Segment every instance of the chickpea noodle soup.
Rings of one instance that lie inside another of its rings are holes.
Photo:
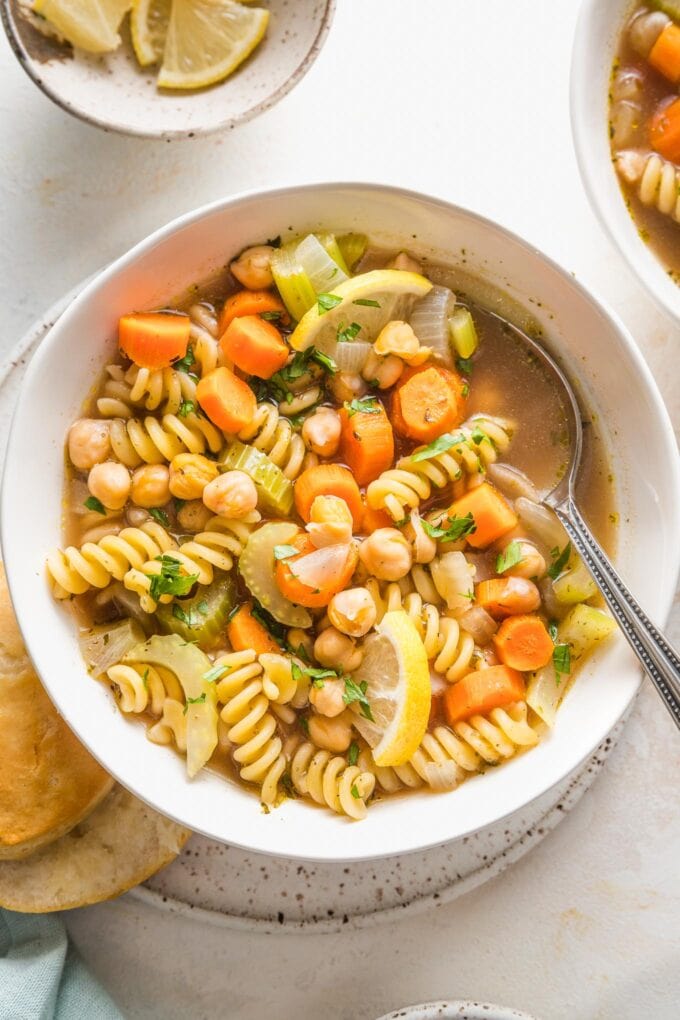
[[[253,787],[267,810],[286,797],[301,796],[356,820],[365,816],[369,801],[405,789],[453,790],[463,779],[535,746],[549,727],[583,657],[612,631],[615,623],[595,603],[595,587],[556,518],[537,502],[567,462],[565,408],[540,366],[517,350],[517,336],[507,321],[458,287],[466,272],[417,262],[408,253],[371,250],[364,236],[319,233],[281,243],[279,238],[243,251],[224,276],[172,308],[128,314],[119,320],[119,357],[110,365],[67,440],[66,547],[50,553],[47,572],[56,598],[68,601],[80,628],[82,652],[93,676],[108,685],[122,712],[143,721],[149,739],[185,754],[189,777],[210,766]],[[612,536],[611,476],[593,428],[587,442],[584,501],[602,540]]]

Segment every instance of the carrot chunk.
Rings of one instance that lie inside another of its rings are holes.
[[[186,356],[190,333],[190,318],[186,315],[157,312],[135,313],[121,317],[119,321],[119,348],[132,362],[141,367],[154,370],[168,367],[175,361]]]
[[[510,576],[482,581],[476,586],[475,605],[485,609],[492,617],[501,618],[507,616],[530,613],[536,610],[540,605],[540,593],[536,585],[528,579]]]
[[[302,472],[294,484],[294,494],[296,509],[302,519],[309,523],[312,504],[317,496],[333,495],[345,500],[352,515],[354,530],[360,530],[363,513],[363,507],[359,487],[351,472],[343,466],[329,463],[310,467]]]
[[[252,614],[252,607],[250,603],[244,603],[232,616],[227,625],[227,636],[233,651],[252,650],[259,655],[267,652],[280,653],[281,649],[266,629]]]
[[[392,399],[392,422],[395,430],[402,436],[424,443],[429,443],[461,422],[464,414],[466,385],[458,373],[439,366],[426,365],[421,367],[405,371],[396,385]]]
[[[670,21],[661,32],[654,44],[647,58],[650,65],[676,85],[680,80],[680,27]]]
[[[462,497],[454,501],[447,512],[449,516],[458,516],[463,517],[471,513],[475,523],[475,530],[466,537],[469,544],[477,548],[484,548],[516,527],[518,520],[517,516],[502,495],[488,483],[484,483],[470,490]]]
[[[221,336],[225,332],[234,318],[256,315],[265,317],[276,324],[287,325],[290,321],[288,314],[283,303],[279,297],[270,291],[264,290],[255,291],[243,290],[229,297],[224,304],[219,321],[219,331]]]
[[[448,724],[452,726],[475,715],[484,715],[496,708],[503,708],[525,697],[525,682],[521,673],[505,665],[499,665],[472,672],[450,687],[444,694],[444,707]]]
[[[357,483],[361,486],[367,485],[391,466],[394,458],[394,440],[392,427],[382,404],[376,399],[366,411],[351,412],[344,408],[340,411],[341,424],[340,457],[349,467]]]
[[[251,423],[256,413],[257,405],[254,393],[246,383],[225,367],[218,367],[202,378],[195,389],[198,402],[205,413],[219,428],[228,433],[237,433]]]
[[[522,614],[505,619],[493,638],[498,656],[505,665],[520,671],[536,670],[547,664],[553,656],[554,644],[544,624],[538,616]]]
[[[651,119],[649,129],[649,138],[650,144],[660,155],[674,163],[680,162],[680,98],[657,110]]]
[[[367,535],[371,534],[375,531],[380,529],[394,526],[394,520],[385,510],[379,509],[375,509],[365,506],[363,512],[361,527],[361,532]]]
[[[275,570],[276,583],[283,596],[296,604],[311,608],[317,608],[327,606],[335,594],[342,590],[349,584],[358,562],[358,552],[355,544],[331,546],[320,549],[315,548],[310,535],[302,531],[290,541],[290,545],[299,551],[298,554],[278,561]],[[296,566],[304,557],[314,554],[318,557],[333,557],[335,550],[339,551],[338,560],[322,580],[320,575],[314,587],[304,582],[296,573]],[[343,560],[342,552],[347,552]]]
[[[271,323],[262,319],[257,314],[233,318],[220,340],[220,345],[225,355],[244,373],[263,379],[268,379],[283,367],[288,359],[289,348],[278,329]]]

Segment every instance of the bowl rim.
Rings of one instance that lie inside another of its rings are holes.
[[[571,58],[569,91],[570,121],[575,153],[583,188],[599,223],[636,278],[640,281],[658,306],[677,323],[680,322],[680,286],[674,284],[677,295],[675,302],[671,299],[673,295],[668,290],[669,278],[662,261],[635,233],[634,244],[615,218],[606,214],[601,197],[603,190],[611,188],[619,197],[622,210],[634,226],[635,221],[626,210],[624,199],[607,147],[607,166],[604,174],[593,173],[591,156],[595,149],[595,140],[589,125],[593,104],[592,83],[593,64],[589,56],[591,24],[602,5],[602,0],[582,0],[576,24]],[[633,0],[615,0],[623,16],[633,5]],[[604,135],[607,123],[606,118],[601,124]],[[623,25],[623,20],[616,33],[618,39]],[[613,55],[606,65],[610,71]]]
[[[537,258],[570,287],[576,289],[584,303],[611,323],[617,342],[625,351],[651,399],[661,431],[657,440],[674,500],[680,504],[680,461],[669,415],[650,369],[629,332],[614,312],[569,272],[522,237],[487,217],[446,200],[413,190],[371,182],[326,181],[248,190],[212,202],[183,214],[147,236],[93,277],[60,318],[59,325],[65,322],[132,262],[150,253],[171,236],[203,220],[252,200],[275,199],[280,201],[308,193],[328,193],[353,191],[405,199],[475,221],[490,232],[503,235],[532,258]],[[292,859],[345,863],[420,851],[448,841],[441,832],[411,835],[404,846],[394,850],[378,851],[362,847],[340,853],[331,845],[323,855],[298,849],[299,842],[281,849],[276,836],[269,842],[249,833],[239,832],[228,837],[216,836],[214,831],[182,816],[165,803],[161,809],[164,814],[209,836],[253,852],[276,856],[283,853]],[[7,482],[14,443],[33,376],[39,374],[43,357],[59,340],[59,329],[52,327],[29,364],[14,412],[7,442],[7,452],[0,496],[0,535],[4,549],[8,586],[14,603],[13,582],[21,572],[21,564],[7,540],[9,531],[16,531],[16,525],[8,523],[14,518]],[[447,839],[456,841],[491,824],[498,823],[552,788],[554,784],[574,772],[611,730],[628,709],[639,687],[639,681],[615,717],[599,728],[592,745],[547,781],[542,773],[528,795],[510,799],[506,809],[481,825],[471,820]],[[664,624],[670,610],[680,568],[680,547],[680,543],[671,551],[667,583],[655,616],[655,623]],[[83,736],[80,726],[74,731],[99,761],[103,753],[92,740],[91,732]],[[133,794],[159,811],[157,803],[151,801],[133,784],[124,781]],[[26,608],[25,602],[17,614],[20,624]],[[29,654],[36,641],[26,638]],[[54,702],[51,691],[52,683],[45,688]]]
[[[246,123],[270,109],[288,94],[304,77],[315,62],[324,46],[335,15],[337,0],[322,0],[323,12],[317,32],[308,50],[291,75],[275,91],[242,112],[208,127],[198,125],[189,129],[168,129],[158,130],[130,127],[84,111],[74,106],[46,81],[39,71],[39,67],[24,46],[11,6],[12,0],[0,0],[0,17],[12,51],[26,74],[48,98],[67,113],[86,123],[105,131],[147,139],[175,140],[204,137],[220,132],[226,132],[239,124]],[[226,80],[209,87],[218,89]],[[200,92],[195,98],[200,99]]]
[[[534,1016],[511,1007],[498,1005],[487,1001],[473,1000],[460,1000],[440,999],[396,1008],[381,1016],[376,1020],[398,1020],[402,1017],[406,1020],[416,1020],[416,1014],[425,1014],[425,1020],[441,1020],[443,1008],[449,1015],[453,1017],[452,1010],[456,1010],[456,1015],[464,1014],[466,1020],[470,1020],[474,1017],[480,1020],[539,1020]]]

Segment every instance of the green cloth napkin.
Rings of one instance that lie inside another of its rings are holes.
[[[119,1020],[123,1018],[113,1002],[91,975],[68,940],[63,922],[56,915],[28,915],[0,909],[0,1018],[6,1020]]]

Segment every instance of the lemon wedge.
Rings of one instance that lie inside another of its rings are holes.
[[[373,340],[388,322],[405,317],[416,300],[425,296],[433,286],[423,275],[405,271],[382,269],[357,275],[331,289],[329,296],[341,300],[326,310],[317,303],[305,313],[290,337],[290,343],[295,350],[303,350],[312,345],[332,357],[339,340]]]
[[[242,63],[262,40],[269,22],[269,12],[263,9],[244,5],[233,0],[173,0],[171,13],[165,43],[163,61],[158,78],[159,87],[175,89],[193,89],[207,86],[223,80]]]
[[[113,51],[120,45],[121,41],[118,31],[121,21],[131,5],[131,0],[34,0],[33,11],[45,18],[57,31],[64,38],[74,46],[92,53],[101,53]]]
[[[130,21],[132,44],[137,60],[141,66],[148,66],[159,61],[163,55],[171,8],[172,0],[133,0]]]
[[[376,764],[380,766],[399,766],[410,760],[420,745],[427,729],[431,703],[430,671],[424,645],[410,617],[402,609],[387,613],[376,627],[376,633],[369,636],[364,645],[364,655],[361,665],[353,674],[353,681],[360,686],[366,684],[365,693],[370,707],[371,721],[358,711],[353,723],[372,748]]]

